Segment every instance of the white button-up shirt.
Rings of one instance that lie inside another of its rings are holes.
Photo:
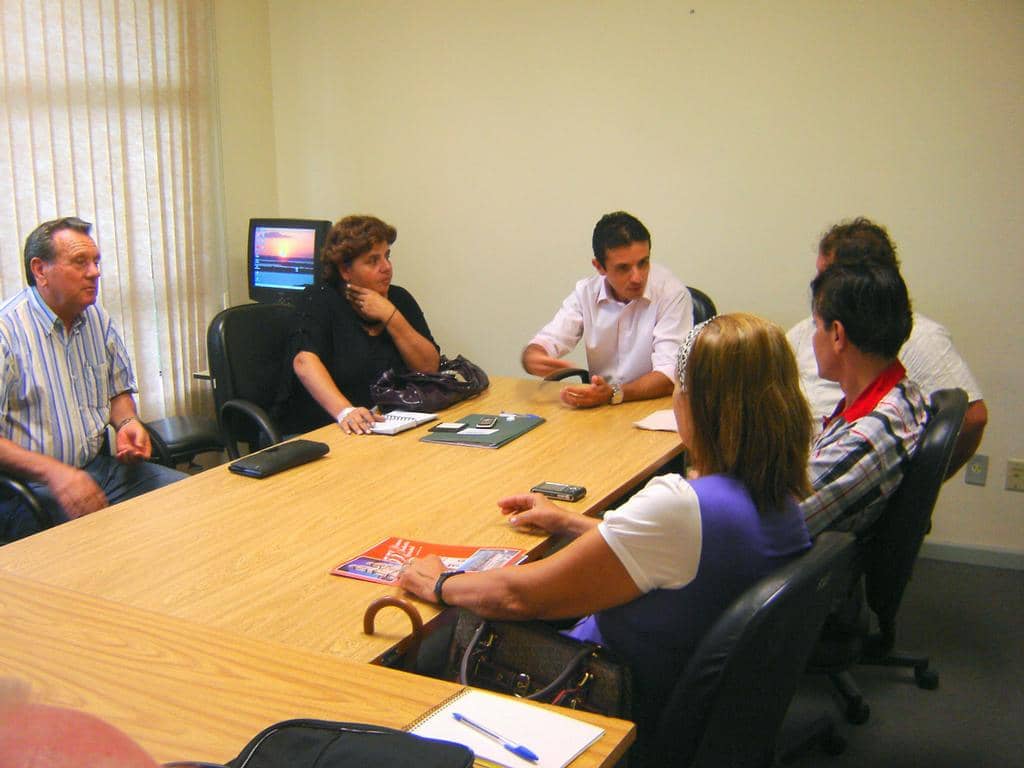
[[[692,301],[688,288],[665,267],[653,262],[643,296],[633,301],[620,302],[610,294],[604,275],[596,274],[579,281],[556,315],[529,343],[541,346],[552,357],[560,358],[567,354],[583,339],[585,345],[589,372],[619,384],[631,382],[652,371],[660,371],[671,381],[675,381],[675,366],[678,350],[692,326]]]

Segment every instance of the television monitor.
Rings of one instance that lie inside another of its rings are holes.
[[[332,223],[326,220],[267,218],[250,218],[248,245],[248,286],[250,299],[259,303],[291,303],[305,287],[317,283],[320,277],[320,252]]]

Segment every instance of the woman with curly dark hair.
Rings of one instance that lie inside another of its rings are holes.
[[[421,308],[408,291],[392,283],[391,247],[397,236],[396,228],[373,216],[355,215],[342,218],[332,226],[322,250],[323,278],[320,284],[306,291],[297,307],[297,326],[291,341],[292,366],[295,376],[289,397],[276,410],[289,431],[305,431],[336,421],[346,434],[368,434],[375,422],[383,418],[371,412],[370,385],[387,369],[437,372],[439,363],[439,348],[432,337]]]

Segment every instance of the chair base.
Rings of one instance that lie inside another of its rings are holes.
[[[823,715],[795,728],[787,728],[780,738],[780,747],[776,755],[775,765],[789,765],[812,749],[820,749],[831,757],[841,754],[846,750],[847,740],[839,732],[836,724],[831,716]]]
[[[859,662],[864,665],[888,667],[898,667],[913,669],[915,682],[918,687],[925,690],[936,690],[939,685],[939,676],[937,671],[930,667],[929,657],[894,650],[883,655],[877,656],[866,654]]]
[[[865,700],[851,673],[847,671],[829,674],[829,677],[834,687],[845,703],[844,715],[849,723],[857,725],[865,723],[870,717],[870,707]]]
[[[857,663],[864,666],[898,667],[913,669],[915,682],[918,687],[924,690],[936,690],[939,685],[939,673],[930,667],[928,657],[900,651],[891,651],[883,655],[872,656],[866,652]],[[862,724],[870,718],[870,707],[866,702],[850,671],[831,673],[829,677],[838,693],[845,703],[845,717],[851,724]]]

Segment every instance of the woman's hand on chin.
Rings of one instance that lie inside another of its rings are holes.
[[[394,304],[385,296],[371,289],[349,284],[345,286],[345,297],[358,314],[368,321],[376,323],[386,323],[396,310]]]

